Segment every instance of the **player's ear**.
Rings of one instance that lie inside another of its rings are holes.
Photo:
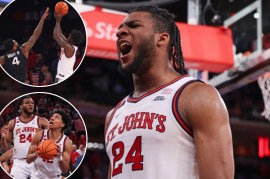
[[[158,34],[157,35],[157,46],[161,46],[165,45],[169,43],[170,37],[168,33],[166,32]]]

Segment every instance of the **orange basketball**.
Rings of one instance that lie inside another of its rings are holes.
[[[54,143],[55,142],[49,139],[42,141],[38,146],[38,156],[43,159],[46,160],[50,160],[54,158],[56,154],[57,152],[58,154],[57,145]]]
[[[65,15],[69,12],[68,11],[69,8],[67,3],[61,1],[59,2],[55,5],[55,11],[59,14],[64,16]]]

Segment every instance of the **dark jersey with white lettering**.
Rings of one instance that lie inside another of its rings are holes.
[[[13,77],[14,78],[22,82],[24,82],[26,78],[26,77],[27,59],[22,52],[20,48],[17,49],[17,50],[13,52],[9,52],[4,55],[5,59],[5,63],[4,63],[3,67],[7,73]]]

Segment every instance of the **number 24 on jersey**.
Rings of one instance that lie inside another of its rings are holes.
[[[133,163],[132,164],[132,171],[143,170],[143,155],[141,155],[142,145],[142,136],[137,136],[125,159],[125,164]],[[113,167],[112,176],[122,173],[123,165],[123,163],[121,163],[116,166],[116,162],[117,162],[123,157],[125,148],[124,143],[121,141],[117,141],[119,142],[114,143],[112,147],[112,155],[114,156],[113,163]]]

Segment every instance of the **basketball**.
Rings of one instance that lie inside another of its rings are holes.
[[[58,154],[57,146],[54,142],[54,141],[48,139],[46,140],[45,140],[38,145],[38,156],[43,159],[46,160],[50,160],[54,158],[56,154],[57,152]]]
[[[67,3],[60,1],[62,2],[58,2],[55,6],[55,11],[59,14],[64,16],[65,15],[69,12],[68,11],[69,8]]]

